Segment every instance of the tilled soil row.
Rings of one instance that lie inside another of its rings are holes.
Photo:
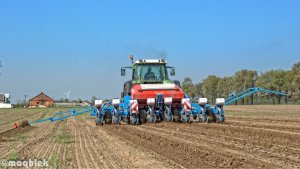
[[[52,168],[129,168],[300,168],[300,127],[296,120],[291,120],[265,119],[258,117],[230,117],[225,124],[213,123],[206,124],[202,123],[194,123],[190,124],[165,122],[154,124],[145,124],[136,126],[130,125],[111,125],[95,126],[94,120],[88,115],[84,115],[70,118],[62,122],[46,122],[22,129],[8,130],[0,133],[0,159],[9,158],[11,153],[16,152],[19,159],[48,159]],[[32,119],[42,118],[49,115],[48,111],[31,116]]]
[[[234,151],[230,149],[224,148],[216,149],[216,147],[208,142],[201,142],[201,140],[194,140],[182,135],[181,136],[163,131],[157,131],[150,129],[145,126],[103,126],[103,129],[108,132],[113,133],[122,139],[126,139],[135,144],[142,146],[163,156],[170,159],[176,163],[180,164],[187,168],[201,168],[230,167],[248,167],[278,167],[275,165],[270,163],[262,162],[254,158],[249,159],[240,152]]]
[[[3,117],[4,120],[5,118],[5,122],[2,122],[0,125],[0,134],[8,130],[12,129],[13,124],[17,122],[21,122],[22,120],[26,120],[31,121],[44,118],[45,116],[50,114],[50,111],[48,110],[43,110],[40,112],[30,113],[30,115],[27,111],[27,113],[22,113],[18,114],[14,113],[11,115],[8,113],[5,115],[8,117]]]
[[[72,132],[73,132],[75,136],[75,156],[77,160],[76,165],[79,168],[185,168],[179,165],[168,159],[160,155],[141,146],[132,143],[125,140],[121,140],[118,136],[112,135],[103,129],[103,126],[95,126],[92,120],[78,117],[73,119],[72,119],[70,127],[74,128]]]
[[[99,126],[98,132],[105,131],[105,135],[109,135],[129,144],[139,146],[148,151],[153,152],[173,162],[179,166],[190,168],[213,168],[217,167],[226,168],[296,168],[300,167],[300,144],[298,140],[300,139],[300,132],[297,130],[298,126],[293,126],[290,122],[282,121],[284,127],[280,128],[280,122],[266,119],[234,118],[234,120],[229,119],[225,124],[212,124],[194,123],[190,124],[170,123],[145,124],[140,126],[116,125],[109,125]],[[87,122],[93,125],[93,121],[87,119]]]
[[[294,139],[287,142],[282,145],[279,145],[275,142],[270,141],[266,141],[264,137],[256,137],[256,139],[249,139],[246,130],[244,135],[240,134],[236,135],[232,134],[228,134],[220,132],[216,132],[217,130],[222,131],[221,127],[227,127],[226,125],[222,126],[218,129],[213,130],[209,129],[205,129],[201,126],[192,125],[186,126],[182,125],[180,126],[168,123],[167,124],[151,125],[145,125],[140,127],[146,128],[154,132],[158,132],[165,133],[172,135],[179,138],[185,138],[195,143],[210,144],[210,147],[214,147],[214,150],[222,150],[231,153],[236,153],[241,154],[251,161],[254,159],[259,160],[265,163],[274,164],[281,167],[286,166],[292,168],[300,165],[300,161],[299,156],[300,151],[299,146],[289,146],[290,142],[294,140],[295,143],[300,137],[289,137]],[[288,137],[283,135],[278,135],[277,133],[273,133],[273,137]],[[260,135],[264,135],[264,131],[258,131],[257,134]],[[209,124],[208,127],[212,127],[214,126]],[[234,134],[234,131],[230,132]]]

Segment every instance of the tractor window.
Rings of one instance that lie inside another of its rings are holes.
[[[138,79],[150,81],[160,81],[166,79],[168,79],[166,71],[166,69],[165,65],[161,64],[143,64],[141,65],[137,65],[136,69],[134,73],[134,79]]]

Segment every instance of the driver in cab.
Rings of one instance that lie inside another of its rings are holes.
[[[144,79],[148,80],[155,79],[155,75],[152,71],[151,67],[148,67],[148,71],[147,72],[144,76]]]

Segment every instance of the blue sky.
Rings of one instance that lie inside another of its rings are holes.
[[[81,98],[90,99],[93,95],[103,98],[119,97],[123,82],[131,77],[120,77],[120,67],[130,65],[129,56],[132,52],[136,58],[155,58],[166,57],[170,65],[175,66],[177,74],[175,78],[182,81],[184,77],[191,77],[196,83],[211,74],[222,76],[228,76],[241,69],[251,69],[262,71],[273,69],[289,69],[291,65],[300,60],[300,1],[284,0],[228,0],[224,1],[180,0],[115,0],[61,1],[57,0],[45,1],[20,1],[0,0],[0,59],[3,65],[0,81],[0,92],[10,92],[14,102],[23,98],[25,93],[31,97],[43,91],[56,99],[65,97],[62,93],[72,89],[71,99]]]

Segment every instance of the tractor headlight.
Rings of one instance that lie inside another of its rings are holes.
[[[217,98],[216,101],[216,105],[221,106],[223,106],[225,103],[225,99],[223,98]]]
[[[205,106],[206,105],[208,101],[207,98],[199,98],[198,103],[200,104],[198,105]]]
[[[96,107],[101,106],[102,106],[103,101],[101,100],[95,100],[94,103]]]
[[[120,103],[120,99],[113,99],[112,102],[113,107],[114,106],[118,106]]]
[[[147,105],[149,106],[153,106],[155,103],[155,98],[148,98],[147,101]]]
[[[172,98],[171,97],[168,97],[164,98],[164,104],[169,105],[173,104],[172,103]]]

